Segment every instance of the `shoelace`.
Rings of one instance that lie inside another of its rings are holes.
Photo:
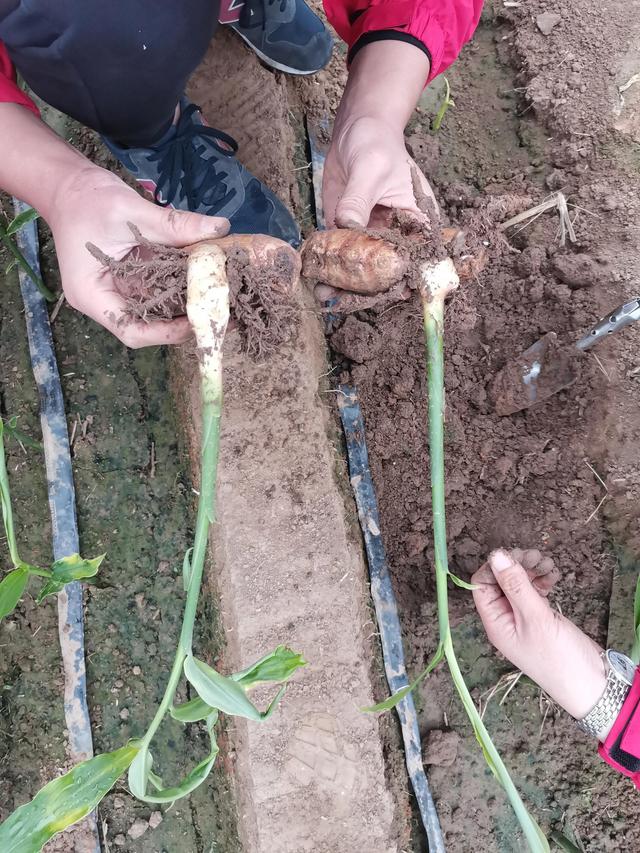
[[[174,135],[149,156],[149,160],[158,162],[159,173],[154,198],[159,205],[167,206],[173,202],[181,186],[190,209],[197,210],[204,201],[213,214],[237,193],[235,189],[229,191],[224,177],[226,170],[217,168],[216,158],[205,159],[202,155],[206,150],[206,146],[194,144],[198,138],[206,137],[221,156],[233,158],[238,149],[238,143],[229,135],[214,128],[193,123],[191,116],[201,108],[191,103],[182,112],[176,126]],[[230,147],[224,148],[221,142]]]
[[[245,1],[240,13],[239,23],[241,27],[246,28],[265,24],[266,19],[265,6],[267,5],[272,6],[279,3],[280,12],[284,12],[287,4],[287,0],[245,0]]]

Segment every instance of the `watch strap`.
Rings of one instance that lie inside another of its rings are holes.
[[[586,733],[599,739],[605,739],[601,735],[608,733],[619,714],[630,691],[630,687],[609,663],[606,658],[606,653],[603,653],[603,659],[607,672],[607,679],[604,692],[596,704],[587,715],[577,722],[579,728]]]

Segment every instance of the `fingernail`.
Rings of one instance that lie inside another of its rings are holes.
[[[505,550],[496,550],[489,557],[489,559],[492,569],[498,572],[504,571],[512,567],[515,564],[512,558]]]
[[[230,226],[229,221],[224,218],[223,222],[218,222],[206,221],[201,224],[201,232],[206,236],[211,236],[226,235]]]
[[[343,211],[337,212],[335,216],[336,224],[339,228],[354,229],[366,227],[366,222],[363,222],[357,214],[351,211]]]

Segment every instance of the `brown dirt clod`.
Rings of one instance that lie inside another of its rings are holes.
[[[429,733],[423,756],[425,765],[432,765],[444,767],[449,767],[453,765],[457,759],[460,736],[454,731],[447,731],[435,729]]]

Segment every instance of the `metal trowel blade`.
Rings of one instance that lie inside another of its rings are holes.
[[[508,415],[521,411],[539,403],[573,384],[580,375],[580,355],[574,347],[560,346],[555,332],[548,332],[519,356],[506,364],[496,376],[490,386],[489,395],[497,415]]]

